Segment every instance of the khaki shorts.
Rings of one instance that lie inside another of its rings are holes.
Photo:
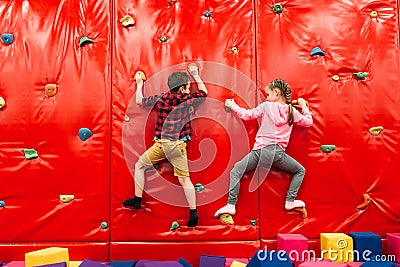
[[[166,159],[173,165],[174,169],[174,175],[178,177],[189,177],[188,164],[187,160],[186,145],[185,141],[179,140],[174,140],[174,141],[162,139],[160,140],[156,140],[154,144],[139,158],[139,162],[147,168],[151,167],[155,164],[165,159]]]

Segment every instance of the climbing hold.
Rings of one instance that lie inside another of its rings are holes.
[[[303,208],[294,208],[293,210],[301,213],[303,217],[303,218],[307,218],[308,216],[306,209],[307,208],[301,207]]]
[[[125,115],[124,119],[127,123],[128,122],[130,121],[130,117],[126,115]]]
[[[46,84],[44,88],[44,92],[46,96],[51,97],[55,95],[56,95],[57,91],[57,85],[55,84]]]
[[[125,15],[120,21],[122,25],[126,27],[133,26],[135,23],[134,19],[129,15]]]
[[[173,221],[170,229],[172,231],[180,227],[179,223],[175,221]]]
[[[292,100],[291,104],[294,106],[298,107],[298,100]],[[306,106],[308,107],[309,105],[308,101],[304,101],[306,102]]]
[[[357,72],[352,74],[358,79],[364,79],[368,74],[368,72]]]
[[[176,0],[167,0],[167,1],[169,5],[173,5],[178,1]]]
[[[234,45],[231,49],[231,52],[234,54],[238,54],[238,48],[235,46]]]
[[[371,11],[370,16],[370,17],[375,18],[379,15],[378,14],[377,11]]]
[[[74,199],[74,195],[60,195],[59,197],[60,201],[64,203],[68,203]]]
[[[5,105],[6,104],[4,98],[2,97],[0,97],[0,109],[2,109]]]
[[[38,156],[38,154],[36,150],[34,149],[24,149],[24,154],[26,159],[30,160],[31,159],[37,158]]]
[[[83,141],[85,141],[92,136],[92,132],[87,128],[81,128],[80,130],[79,128],[78,134],[79,138]]]
[[[102,229],[107,229],[108,227],[108,223],[106,222],[101,222],[101,225],[100,225]]]
[[[144,82],[146,79],[146,77],[143,71],[137,71],[135,74],[135,81],[137,81],[140,77]]]
[[[332,78],[332,80],[337,81],[341,78],[337,75],[333,75]]]
[[[228,214],[221,214],[219,217],[220,221],[226,224],[230,224],[230,225],[234,224],[233,218],[232,215]]]
[[[204,190],[205,187],[200,183],[196,183],[194,187],[196,192],[200,192]]]
[[[5,205],[5,201],[1,200],[0,203],[0,207],[4,207]]]
[[[194,113],[195,109],[194,110],[194,106],[189,106],[189,112],[190,114]]]
[[[192,62],[188,64],[187,67],[187,68],[189,72],[192,71],[196,71],[194,70],[198,69],[198,65],[196,63]]]
[[[250,219],[250,225],[255,226],[256,226],[256,220],[252,219],[251,221]]]
[[[165,36],[161,36],[159,40],[161,42],[166,42],[167,41],[167,37]]]
[[[375,135],[373,136],[377,136],[385,129],[381,126],[377,126],[375,127],[371,127],[369,130],[370,134]]]
[[[326,153],[329,153],[335,150],[336,148],[336,146],[334,145],[321,145],[321,150]]]
[[[81,47],[86,43],[94,43],[94,40],[91,39],[85,36],[84,36],[80,38],[79,45]]]
[[[13,42],[14,38],[14,35],[10,33],[3,33],[1,36],[1,40],[3,44],[8,45],[9,45]]]
[[[283,6],[279,3],[275,4],[274,4],[273,8],[273,12],[278,13],[284,12],[283,11]]]
[[[211,13],[212,14],[210,11],[206,11],[202,14],[206,17],[211,17]]]
[[[322,48],[316,47],[315,47],[311,50],[310,55],[310,56],[321,55],[321,56],[325,56],[327,54],[322,50],[320,49]]]
[[[371,199],[369,195],[369,194],[366,193],[362,195],[363,199],[363,203],[357,206],[357,209],[364,209],[368,207],[370,203]]]
[[[225,110],[228,112],[232,111],[231,110],[231,108],[230,108],[226,106],[225,105]]]
[[[158,169],[159,167],[159,163],[157,163],[153,165],[153,168]]]

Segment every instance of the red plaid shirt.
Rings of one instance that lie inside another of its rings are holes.
[[[190,110],[190,106],[195,106],[204,101],[207,95],[204,91],[200,91],[188,94],[174,93],[169,91],[161,95],[156,95],[143,98],[142,102],[144,107],[153,106],[157,112],[157,117],[155,129],[155,138],[161,139],[176,140],[189,138],[192,133]]]

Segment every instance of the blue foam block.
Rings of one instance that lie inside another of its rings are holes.
[[[104,262],[90,260],[86,259],[85,258],[79,266],[80,267],[105,267],[110,266],[103,263]]]
[[[204,255],[200,255],[200,260],[199,267],[225,267],[225,262],[226,258],[222,256],[216,256]]]
[[[193,266],[189,263],[183,258],[179,258],[178,261],[183,267],[191,267]]]
[[[366,262],[359,266],[362,267],[393,267],[397,266],[392,262],[384,261],[368,261],[370,262]]]
[[[348,235],[352,237],[353,241],[353,248],[355,252],[354,255],[354,261],[364,262],[370,260],[374,256],[378,255],[382,255],[382,244],[380,236],[372,232],[350,232]]]
[[[131,260],[132,261],[111,261],[108,265],[115,267],[134,267],[135,265],[135,261]]]
[[[267,267],[265,266],[272,267],[293,267],[293,265],[287,253],[283,251],[268,251],[258,250],[253,256],[247,265],[247,267]]]

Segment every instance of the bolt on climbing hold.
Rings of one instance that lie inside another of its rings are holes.
[[[161,42],[166,42],[167,41],[167,37],[165,36],[161,36],[159,40]]]
[[[122,25],[126,27],[133,26],[135,23],[134,19],[129,15],[125,15],[120,21]]]
[[[200,192],[204,190],[205,187],[200,183],[198,183],[194,185],[195,190],[196,192]]]
[[[154,169],[158,169],[159,167],[159,163],[155,163],[153,166]]]
[[[83,36],[80,38],[79,45],[81,47],[86,43],[94,43],[94,40],[91,39],[86,36]]]
[[[180,227],[179,223],[177,221],[173,221],[170,228],[170,231],[172,231]]]
[[[337,81],[341,78],[337,75],[333,75],[332,78],[332,80]]]
[[[100,225],[102,229],[107,229],[108,227],[108,223],[106,222],[101,222],[101,225]]]
[[[334,145],[321,145],[321,150],[326,153],[329,153],[335,150],[336,148],[336,146]]]
[[[79,128],[78,134],[79,138],[83,141],[85,141],[92,136],[92,131],[87,128],[81,128],[80,130]]]
[[[56,95],[57,91],[57,85],[55,84],[47,84],[46,86],[45,84],[44,90],[44,94],[49,97],[51,97],[55,95]]]
[[[378,14],[377,11],[371,11],[370,16],[370,17],[375,18],[379,15]]]
[[[211,17],[212,14],[211,11],[206,11],[202,14],[206,17]]]
[[[251,221],[250,219],[250,225],[255,226],[256,226],[256,220],[252,219]]]
[[[194,110],[194,106],[189,106],[189,112],[190,114],[194,113],[195,109]]]
[[[365,79],[368,74],[368,72],[357,72],[352,74],[358,79]]]
[[[311,50],[310,55],[311,56],[319,55],[323,56],[326,56],[326,54],[322,49],[318,47],[315,47]]]
[[[126,115],[125,115],[124,119],[127,123],[128,122],[130,121],[130,117]]]
[[[234,224],[233,218],[232,215],[228,214],[221,214],[219,217],[220,221],[226,224],[230,224],[230,225]]]
[[[0,207],[4,207],[5,205],[5,201],[1,200],[0,203]]]
[[[30,160],[31,159],[37,158],[38,156],[38,154],[36,150],[34,149],[24,149],[24,154],[26,159]]]
[[[369,195],[369,194],[366,193],[362,195],[363,197],[363,203],[357,206],[357,209],[364,209],[368,207],[370,203],[371,199]]]
[[[238,54],[238,48],[235,46],[234,45],[231,49],[231,52],[234,54]]]
[[[1,36],[1,40],[3,44],[8,45],[12,44],[12,43],[14,39],[14,35],[10,33],[3,33]]]
[[[0,97],[0,109],[2,109],[5,105],[6,104],[4,98],[2,97]]]
[[[283,11],[283,6],[279,3],[275,4],[274,4],[273,8],[273,12],[278,13],[284,12]]]
[[[381,126],[374,126],[376,127],[372,127],[369,129],[369,133],[374,136],[377,136],[385,129]]]
[[[139,78],[140,79],[144,81],[146,80],[146,77],[143,71],[138,71],[135,73],[135,77],[134,78],[136,82]],[[165,35],[164,37],[166,38]]]
[[[167,0],[167,1],[169,5],[173,5],[178,1],[176,0]]]
[[[64,203],[68,203],[74,199],[74,195],[60,195],[59,197],[60,201]]]

